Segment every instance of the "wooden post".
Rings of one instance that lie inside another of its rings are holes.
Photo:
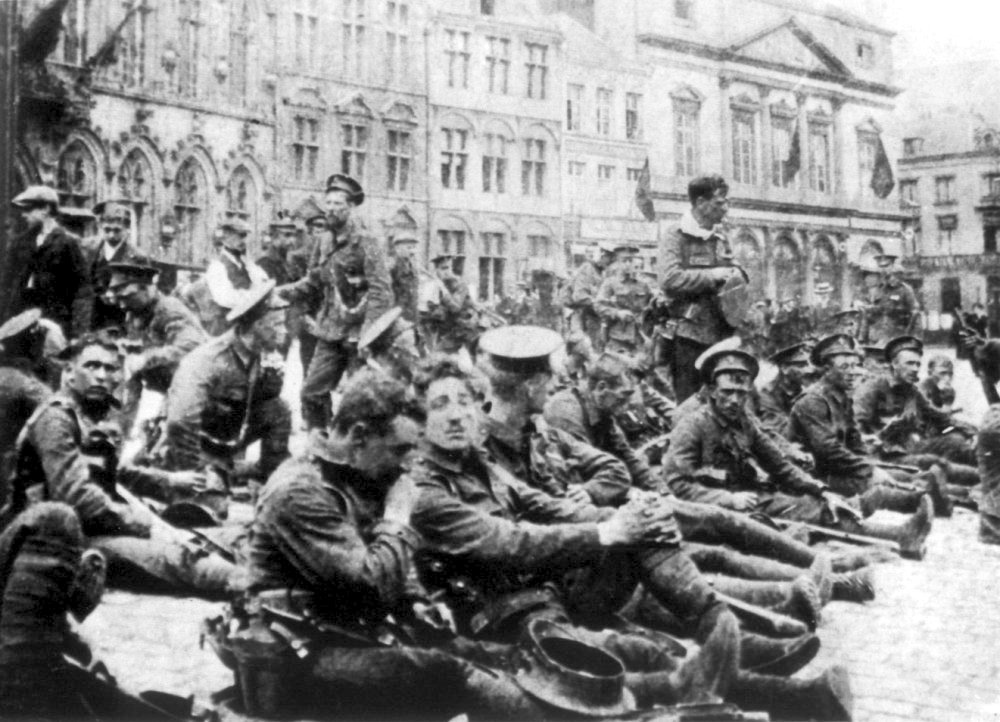
[[[15,220],[10,202],[12,197],[17,138],[19,102],[17,49],[19,21],[18,12],[18,0],[0,0],[0,110],[0,191],[0,321],[7,319],[12,311],[13,297],[18,269],[9,261],[11,254],[12,234],[8,229],[12,228]]]

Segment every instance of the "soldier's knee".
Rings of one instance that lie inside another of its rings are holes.
[[[35,536],[66,542],[82,546],[84,541],[80,520],[73,508],[63,503],[57,502],[41,502],[32,506],[16,517],[11,526],[12,529],[23,530]]]

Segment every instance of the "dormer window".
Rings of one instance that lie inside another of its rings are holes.
[[[674,0],[674,14],[677,19],[689,22],[693,20],[693,10],[694,0]]]
[[[912,157],[922,152],[923,139],[918,137],[912,137],[910,138],[905,138],[903,142],[903,151],[904,157]]]
[[[486,16],[490,16],[494,15],[495,9],[495,0],[480,0],[480,14]]]
[[[874,47],[871,43],[860,41],[856,45],[856,59],[859,66],[868,68],[869,67],[873,67],[875,58],[875,51]]]

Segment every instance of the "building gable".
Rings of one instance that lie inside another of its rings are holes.
[[[736,56],[801,69],[806,71],[827,73],[848,77],[852,74],[844,63],[823,43],[812,33],[792,17],[780,24],[756,33],[731,46],[730,51]]]

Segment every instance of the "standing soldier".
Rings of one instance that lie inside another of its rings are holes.
[[[360,184],[348,175],[334,174],[327,179],[325,197],[327,221],[333,236],[326,236],[315,254],[307,276],[281,290],[290,300],[307,299],[319,292],[323,297],[315,331],[319,341],[305,376],[301,392],[303,416],[309,428],[326,428],[331,414],[331,394],[357,355],[357,340],[362,327],[372,322],[392,307],[391,281],[382,244],[353,217],[353,210],[364,202],[365,194]]]
[[[96,245],[91,250],[89,268],[94,294],[94,300],[90,324],[91,329],[97,330],[113,326],[122,326],[125,321],[125,312],[111,299],[107,297],[110,275],[109,266],[114,263],[128,262],[136,257],[136,251],[127,238],[131,224],[131,214],[128,207],[120,202],[109,201],[98,203],[93,210],[94,214],[99,217],[102,234]]]
[[[390,267],[390,273],[392,284],[392,290],[397,306],[402,309],[404,318],[411,323],[416,323],[419,282],[419,275],[414,263],[414,259],[418,243],[418,238],[412,230],[402,227],[395,232],[392,239],[393,257]]]
[[[594,261],[586,260],[576,269],[567,286],[563,304],[571,310],[569,321],[569,335],[571,339],[576,335],[582,333],[587,335],[596,349],[601,343],[601,319],[595,308],[595,302],[602,283],[602,275],[611,264],[614,258],[614,252],[610,245],[602,242],[597,247],[598,258]]]
[[[257,266],[263,270],[277,285],[284,285],[295,280],[290,264],[289,254],[298,244],[298,230],[294,222],[286,216],[279,213],[269,228],[269,238],[264,250],[264,254],[257,259]]]
[[[532,284],[535,290],[535,297],[529,304],[529,309],[526,316],[520,323],[548,328],[557,332],[561,332],[562,322],[562,307],[555,298],[556,275],[551,271],[546,269],[534,269],[532,273]]]
[[[463,348],[469,348],[478,337],[477,314],[474,303],[464,282],[453,273],[452,266],[453,257],[449,255],[440,255],[433,258],[431,262],[437,283],[433,287],[432,298],[428,299],[427,310],[423,312],[422,325],[429,350],[434,350],[446,353],[457,353]]]
[[[27,256],[21,268],[17,283],[17,293],[14,311],[19,312],[34,307],[40,308],[44,317],[59,323],[67,336],[86,331],[87,314],[80,304],[88,301],[89,281],[86,264],[79,239],[62,228],[57,221],[59,198],[57,192],[49,186],[37,185],[29,187],[13,199],[12,203],[22,214],[29,229],[22,242],[31,247],[18,255]]]
[[[816,301],[811,310],[811,319],[812,335],[817,338],[823,338],[834,333],[835,318],[840,311],[840,305],[832,299],[833,286],[827,282],[819,282],[813,287]]]
[[[296,297],[291,303],[289,335],[299,340],[299,356],[303,374],[308,370],[318,342],[316,320],[323,294],[316,292]],[[299,281],[308,274],[313,257],[319,258],[319,250],[330,233],[326,215],[320,214],[306,219],[306,231],[288,255],[291,281]]]
[[[727,282],[735,282],[742,275],[726,256],[728,245],[718,228],[728,213],[728,186],[722,176],[714,175],[694,179],[689,183],[688,192],[691,208],[682,217],[678,226],[668,230],[660,227],[661,254],[664,259],[662,290],[672,301],[671,316],[678,321],[674,337],[672,367],[677,403],[682,402],[697,391],[701,383],[693,362],[709,347],[732,334],[733,328],[722,313],[720,293]]]
[[[883,254],[876,257],[874,268],[869,263],[861,268],[866,275],[865,283],[868,290],[867,307],[862,329],[862,336],[865,342],[872,345],[883,346],[891,339],[914,333],[919,315],[918,303],[913,289],[899,278],[896,264],[897,256]],[[873,273],[878,273],[879,282],[872,282]]]
[[[618,273],[605,279],[601,285],[594,308],[607,326],[606,350],[631,355],[643,348],[644,344],[640,323],[640,316],[651,300],[653,293],[649,286],[638,278],[638,270],[641,260],[638,255],[639,248],[629,245],[624,245],[616,249],[616,266]]]

